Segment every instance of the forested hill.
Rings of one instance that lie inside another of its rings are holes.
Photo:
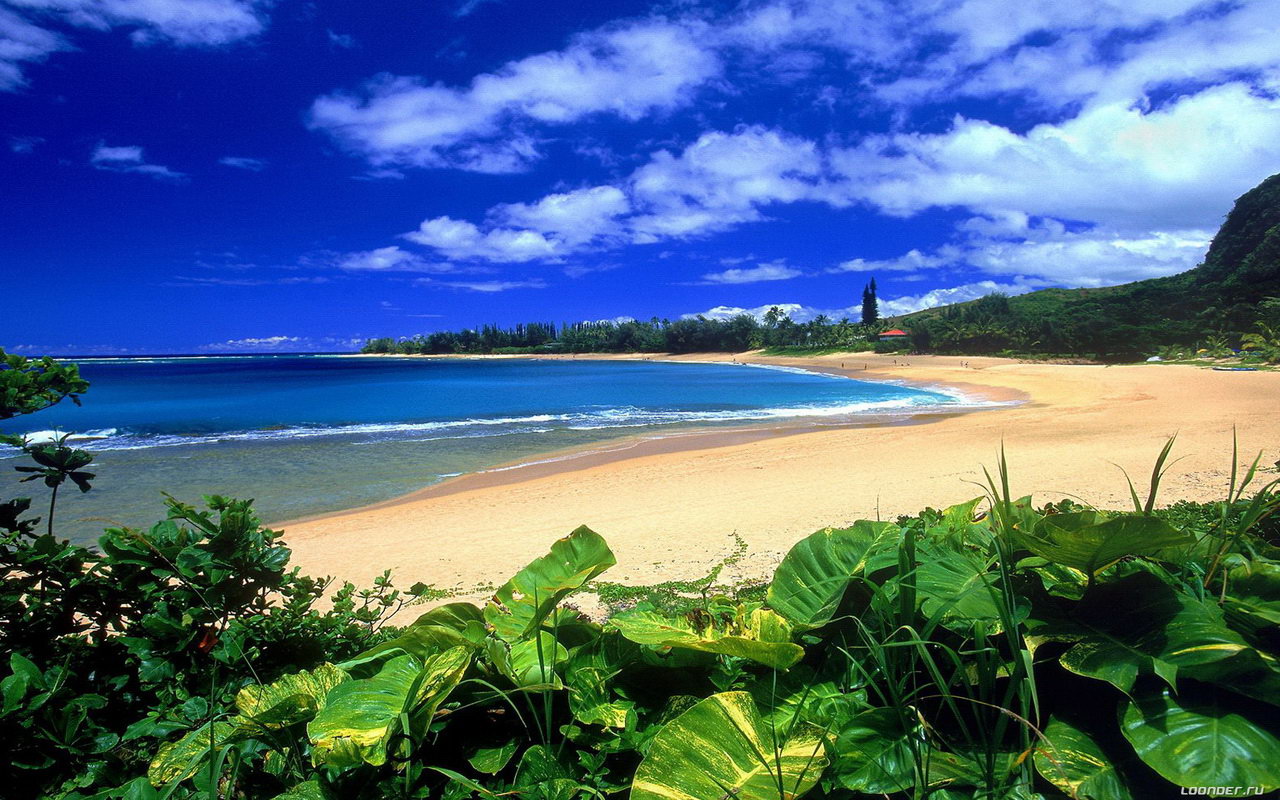
[[[423,354],[449,353],[642,352],[674,352],[739,351],[760,348],[894,349],[906,346],[917,351],[964,354],[1035,354],[1119,360],[1142,359],[1168,347],[1204,348],[1219,356],[1241,345],[1241,334],[1254,333],[1260,321],[1280,330],[1280,300],[1266,300],[1280,297],[1280,173],[1239,198],[1215,238],[1201,266],[1179,275],[1098,289],[1050,289],[1014,297],[997,295],[884,320],[857,322],[820,317],[799,324],[776,308],[759,320],[745,314],[729,319],[634,320],[569,323],[536,322],[507,328],[491,325],[459,331],[444,331],[398,339],[387,337],[368,340],[363,352]],[[906,342],[878,342],[878,333],[897,326],[911,334]],[[1280,340],[1268,333],[1266,359],[1280,361]]]
[[[1239,198],[1212,242],[1203,264],[1183,274],[1099,289],[1049,289],[1015,297],[992,296],[969,302],[922,311],[890,320],[910,332],[916,349],[964,352],[998,352],[1004,350],[1125,359],[1148,355],[1168,345],[1238,346],[1240,334],[1252,331],[1265,314],[1278,315],[1273,304],[1262,304],[1263,299],[1280,296],[1280,177],[1277,173]]]

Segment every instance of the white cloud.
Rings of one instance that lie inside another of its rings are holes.
[[[566,248],[577,249],[601,239],[617,236],[619,229],[618,219],[629,212],[630,204],[625,194],[617,187],[604,185],[563,193],[551,194],[532,204],[505,204],[496,206],[490,216],[507,226],[529,229],[552,235]]]
[[[23,87],[27,82],[22,72],[23,64],[42,61],[53,52],[72,49],[69,43],[59,35],[34,24],[0,5],[0,91],[12,91]]]
[[[416,280],[415,284],[423,286],[439,286],[481,293],[495,293],[518,289],[540,289],[548,287],[544,280],[538,279],[512,281],[506,280],[477,281],[473,282],[461,281],[442,281],[424,278]]]
[[[744,314],[753,317],[759,322],[763,322],[766,314],[773,308],[777,308],[785,315],[796,321],[804,321],[812,317],[808,316],[808,309],[800,304],[790,303],[776,303],[750,308],[720,305],[703,312],[682,314],[681,319],[692,319],[698,317],[704,317],[708,319],[727,320]]]
[[[272,0],[4,0],[8,8],[0,6],[0,91],[12,91],[27,85],[22,71],[24,63],[38,63],[56,51],[76,49],[64,37],[38,24],[50,20],[74,27],[106,30],[116,27],[132,27],[131,39],[137,44],[165,42],[180,46],[223,46],[254,36],[266,28],[266,11]]]
[[[552,259],[558,255],[557,243],[536,231],[505,228],[493,228],[483,232],[473,223],[444,216],[423,221],[417,230],[402,235],[408,240],[435,249],[447,258],[466,260],[484,260],[512,263]]]
[[[259,33],[265,28],[265,0],[6,0],[10,5],[43,13],[56,14],[71,25],[102,30],[117,26],[135,26],[132,36],[135,42],[144,43],[164,40],[180,45],[210,46],[225,45]]]
[[[898,134],[870,137],[857,147],[833,150],[830,160],[847,181],[847,193],[870,201],[887,213],[906,216],[931,207],[962,206],[990,215],[1027,214],[1090,222],[1123,231],[1201,227],[1220,218],[1233,199],[1275,169],[1280,157],[1280,101],[1257,95],[1239,83],[1211,88],[1148,112],[1121,102],[1091,108],[1060,124],[1041,124],[1021,135],[987,121],[957,118],[950,131],[938,135]]]
[[[696,89],[720,71],[719,60],[697,42],[697,28],[656,19],[580,34],[563,50],[543,53],[508,63],[496,72],[476,76],[466,88],[455,88],[410,77],[382,76],[366,84],[358,94],[333,94],[317,99],[311,108],[310,125],[326,132],[377,166],[455,167],[479,172],[498,173],[521,171],[540,156],[535,137],[522,130],[528,124],[558,125],[574,122],[590,114],[608,114],[634,120],[654,111],[668,110],[689,103]]]
[[[227,156],[220,159],[218,163],[222,165],[249,171],[261,171],[265,169],[267,165],[266,160],[244,157]]]
[[[1125,236],[1099,229],[1078,232],[1050,229],[1031,229],[1025,239],[1009,241],[987,239],[975,241],[964,258],[965,262],[990,275],[1028,276],[1044,282],[1075,287],[1100,287],[1174,274],[1191,269],[1202,260],[1212,235],[1208,230],[1157,231],[1135,236]]]
[[[98,169],[108,171],[143,174],[157,179],[178,182],[186,179],[186,175],[164,166],[147,163],[143,156],[143,148],[139,146],[108,146],[100,142],[95,148],[90,158],[91,165]]]
[[[890,259],[872,259],[856,258],[847,260],[828,270],[833,273],[844,272],[876,273],[881,272],[912,272],[940,267],[955,263],[957,252],[954,247],[944,247],[931,254],[926,254],[917,249],[913,249],[901,256]]]
[[[823,199],[835,204],[845,203],[823,180],[823,161],[816,143],[755,125],[732,132],[707,132],[677,154],[662,150],[616,186],[605,185],[552,194],[530,204],[501,204],[491,209],[482,225],[445,216],[425,220],[417,231],[403,235],[412,242],[437,249],[445,258],[499,262],[558,261],[568,254],[623,245],[697,236],[765,218],[760,210],[774,204]]]
[[[762,263],[752,268],[731,268],[721,272],[704,274],[702,278],[703,282],[711,284],[740,284],[791,279],[803,275],[802,271],[788,266],[781,260],[770,262]]]
[[[322,336],[273,335],[260,337],[246,337],[202,345],[198,349],[205,352],[345,352],[357,350],[363,343],[363,339],[350,337]]]
[[[1140,3],[1092,0],[1069,3],[1028,1],[1013,7],[1002,0],[972,0],[943,7],[941,15],[927,11],[917,26],[917,36],[949,37],[946,48],[925,60],[917,73],[878,88],[886,99],[908,102],[964,94],[987,96],[1008,93],[1026,93],[1054,106],[1075,102],[1135,101],[1156,87],[1179,81],[1217,82],[1247,74],[1261,81],[1280,64],[1280,54],[1274,44],[1280,34],[1280,23],[1271,0],[1243,0],[1229,5],[1195,0],[1168,0]]]
[[[1010,283],[1000,283],[990,280],[985,280],[952,287],[935,289],[918,295],[910,295],[878,300],[878,309],[881,316],[894,316],[930,308],[973,300],[995,293],[1005,294],[1011,296],[1026,293],[1047,286],[1044,282],[1025,281],[1020,279]]]
[[[357,272],[392,272],[399,271],[422,272],[448,272],[453,270],[452,264],[429,261],[421,256],[404,250],[394,245],[371,250],[347,253],[337,258],[335,265],[340,269]]]
[[[628,222],[634,240],[641,243],[708,233],[763,218],[760,209],[771,204],[834,198],[822,184],[823,161],[814,142],[760,126],[748,126],[729,133],[715,131],[704,134],[677,155],[664,150],[656,153],[627,179],[627,185],[639,213]]]

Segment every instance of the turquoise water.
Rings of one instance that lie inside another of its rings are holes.
[[[847,424],[858,419],[964,406],[962,397],[782,368],[652,361],[371,359],[318,356],[257,356],[88,360],[80,363],[82,374],[93,385],[80,408],[68,402],[38,414],[0,423],[0,431],[46,436],[51,431],[74,434],[76,444],[96,453],[94,491],[60,500],[61,534],[89,541],[106,525],[146,526],[163,517],[162,491],[192,503],[205,493],[255,498],[264,519],[280,520],[348,508],[395,497],[455,475],[533,459],[555,450],[588,446],[629,435],[662,436],[698,428],[805,422]],[[0,455],[0,463],[10,463],[12,451]]]

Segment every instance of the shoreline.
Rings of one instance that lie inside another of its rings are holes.
[[[503,462],[472,472],[464,473],[379,502],[268,523],[273,528],[289,527],[349,516],[473,490],[495,488],[534,479],[569,473],[635,458],[711,449],[828,430],[894,426],[926,425],[951,416],[995,410],[1030,401],[1027,393],[975,384],[955,382],[924,382],[888,375],[882,371],[797,363],[808,359],[725,353],[701,353],[684,355],[631,353],[619,354],[583,354],[583,358],[563,354],[439,355],[356,354],[332,357],[488,360],[656,361],[674,363],[740,364],[757,367],[782,367],[858,380],[903,386],[957,396],[970,405],[870,414],[838,422],[806,421],[795,419],[745,421],[730,428],[689,427],[658,434],[649,433],[627,434],[605,441],[576,447],[549,450],[525,460]]]
[[[925,424],[829,426],[787,431],[714,432],[655,440],[671,442],[558,461],[544,466],[461,476],[380,504],[285,523],[285,539],[302,571],[367,585],[385,569],[393,569],[397,583],[425,582],[478,599],[471,587],[504,580],[567,532],[584,523],[606,537],[619,561],[603,580],[639,584],[695,578],[731,549],[734,533],[748,543],[748,557],[723,576],[725,580],[765,575],[793,542],[819,528],[943,507],[979,496],[983,465],[990,467],[1004,444],[1015,494],[1034,494],[1037,505],[1071,495],[1102,508],[1125,508],[1130,500],[1121,467],[1141,485],[1168,436],[1179,433],[1174,464],[1161,489],[1161,501],[1218,499],[1225,493],[1234,427],[1245,464],[1264,447],[1263,465],[1275,460],[1280,428],[1273,402],[1280,396],[1280,372],[1221,372],[1171,365],[1104,366],[1026,363],[1000,358],[931,356],[897,357],[847,353],[807,357],[762,357],[749,354],[700,354],[666,359],[755,362],[928,387],[946,387],[990,400],[1024,400],[994,413],[937,414]]]

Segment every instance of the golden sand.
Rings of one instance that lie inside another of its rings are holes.
[[[387,503],[283,525],[297,565],[310,574],[324,574],[366,585],[387,567],[393,570],[397,584],[425,583],[467,589],[485,582],[499,583],[573,528],[584,523],[606,537],[619,561],[606,578],[634,584],[696,577],[731,549],[734,532],[751,548],[738,574],[765,575],[792,543],[818,528],[939,508],[980,495],[983,466],[993,467],[1002,441],[1008,457],[1013,491],[1046,502],[1068,496],[1108,509],[1130,506],[1123,467],[1144,493],[1152,464],[1168,436],[1178,434],[1174,463],[1161,489],[1162,502],[1222,498],[1228,484],[1233,427],[1238,433],[1242,462],[1264,449],[1264,465],[1280,457],[1280,372],[1219,372],[1197,367],[1166,365],[1107,366],[1022,363],[1008,359],[854,354],[793,358],[701,354],[684,360],[746,361],[842,372],[853,377],[955,387],[972,396],[1022,403],[996,409],[942,416],[920,424],[759,430],[620,442],[605,451],[517,469],[459,477]]]

